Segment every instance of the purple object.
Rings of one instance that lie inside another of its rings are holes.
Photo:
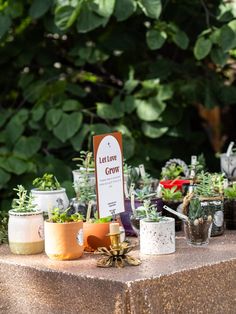
[[[125,199],[125,212],[121,213],[120,215],[123,226],[124,227],[126,236],[137,236],[136,232],[133,229],[130,220],[130,216],[131,216],[133,212],[132,213],[131,203],[130,199]],[[152,199],[151,200],[151,204],[152,204],[156,205],[158,213],[162,211],[163,203],[161,198],[154,198]],[[142,206],[143,202],[144,201],[136,200],[135,201],[135,208]]]

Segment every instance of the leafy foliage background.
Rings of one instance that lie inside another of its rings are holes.
[[[55,173],[64,186],[71,188],[71,169],[75,167],[71,160],[83,149],[92,149],[92,135],[117,130],[123,132],[124,154],[129,163],[136,164],[144,162],[148,170],[154,175],[158,175],[159,170],[166,160],[172,157],[179,157],[189,162],[191,154],[206,153],[208,160],[214,163],[214,154],[197,109],[199,104],[209,108],[217,106],[223,110],[236,103],[236,89],[234,85],[234,71],[236,51],[236,5],[234,1],[172,0],[36,0],[29,1],[11,0],[6,1],[2,0],[0,4],[0,132],[0,184],[1,210],[8,210],[12,187],[21,182],[28,188],[35,177],[47,171]]]

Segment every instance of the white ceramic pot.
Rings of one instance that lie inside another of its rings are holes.
[[[172,218],[167,217],[159,222],[151,222],[144,219],[140,220],[140,253],[145,254],[154,255],[169,254],[175,252],[175,220]]]
[[[73,177],[73,179],[74,185],[79,184],[83,184],[84,180],[84,172],[87,170],[84,168],[79,168],[81,169],[74,170],[72,171]],[[96,184],[95,173],[95,169],[88,169],[88,173],[87,174],[89,182],[91,186],[95,186]]]
[[[58,190],[46,191],[41,191],[36,189],[32,189],[31,192],[34,198],[33,202],[36,206],[36,209],[50,214],[50,212],[53,208],[57,207],[61,209],[61,210],[65,210],[68,207],[69,203],[65,188],[62,188]]]
[[[34,254],[41,253],[44,249],[44,226],[43,213],[39,211],[22,213],[15,212],[12,210],[9,211],[8,233],[8,237],[10,249],[12,253],[17,254]]]

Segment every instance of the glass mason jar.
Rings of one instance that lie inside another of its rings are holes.
[[[184,222],[184,230],[187,242],[189,244],[193,246],[204,246],[208,245],[211,232],[212,222],[212,217],[208,215],[208,218],[200,218],[196,219],[193,221],[189,220]]]
[[[215,236],[222,235],[224,231],[224,218],[223,203],[223,199],[219,198],[208,198],[210,199],[205,199],[201,201],[201,207],[205,208],[207,213],[212,213],[213,217],[213,220],[211,232],[211,236]]]

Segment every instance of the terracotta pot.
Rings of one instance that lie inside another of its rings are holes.
[[[43,213],[38,211],[32,212],[15,212],[12,210],[9,211],[8,233],[8,237],[10,249],[12,253],[17,254],[37,254],[43,252],[44,248],[44,233],[43,228],[44,224],[43,217]]]
[[[111,244],[109,236],[107,236],[109,232],[109,227],[110,223],[91,223],[85,222],[84,225],[84,246],[86,251],[93,251],[97,249],[99,247],[105,247],[109,248],[110,244]]]
[[[62,223],[54,223],[45,221],[45,251],[49,258],[55,260],[69,260],[78,259],[83,253],[84,248],[83,243],[83,221],[76,222]]]

